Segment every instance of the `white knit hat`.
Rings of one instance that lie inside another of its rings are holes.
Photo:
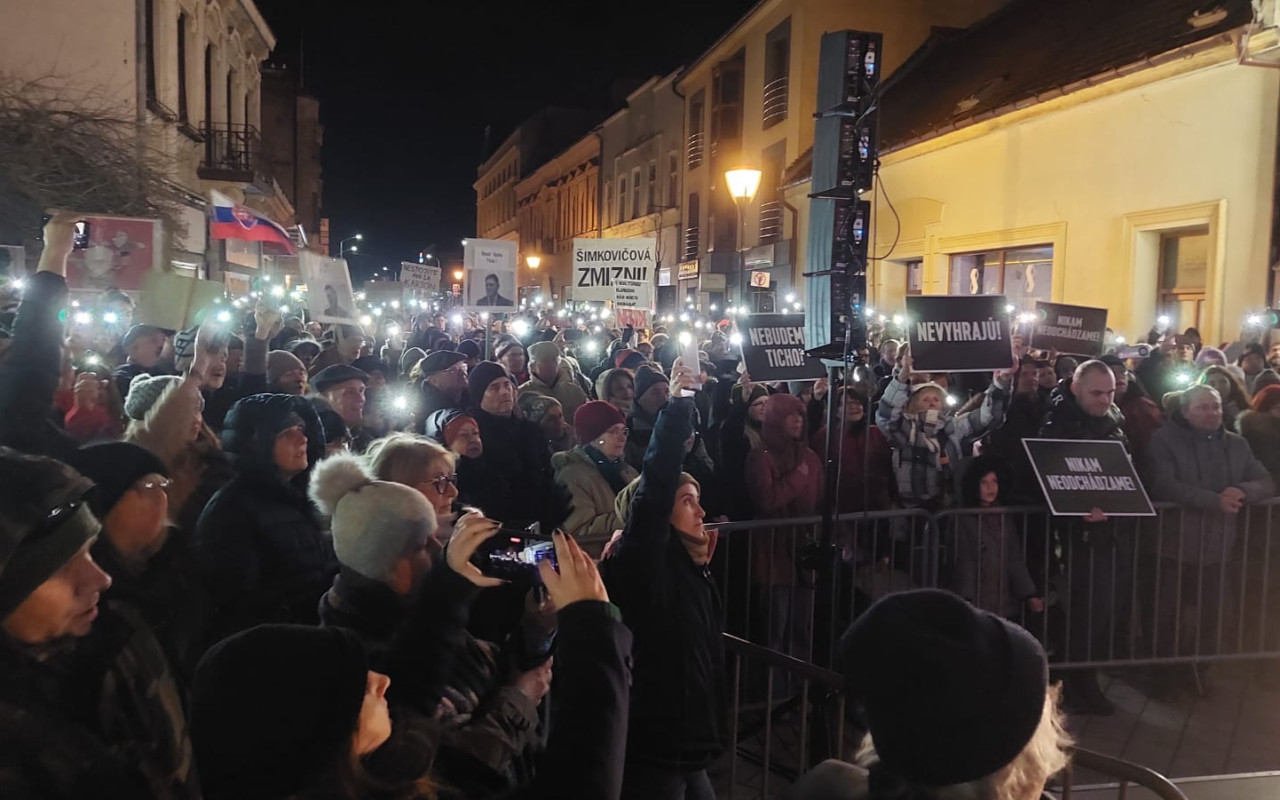
[[[167,388],[179,382],[182,378],[171,375],[163,375],[153,376],[147,373],[143,373],[136,376],[131,380],[127,396],[124,401],[124,409],[127,416],[131,419],[140,421],[144,419],[149,410],[153,407]]]
[[[331,517],[331,528],[336,554],[340,563],[367,578],[381,582],[389,581],[399,560],[424,545],[436,529],[437,521],[433,507],[421,493],[405,485],[373,479],[361,457],[351,454],[338,454],[317,463],[311,479],[310,495],[322,511]]]

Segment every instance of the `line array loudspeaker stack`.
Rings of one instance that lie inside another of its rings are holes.
[[[871,203],[859,197],[873,186],[878,155],[876,121],[883,36],[876,33],[845,31],[824,34],[821,41],[815,133],[812,168],[810,216],[806,270],[806,342],[812,355],[843,361],[846,351],[855,351],[866,343],[865,306]]]

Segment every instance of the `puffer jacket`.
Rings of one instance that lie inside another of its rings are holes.
[[[920,414],[906,415],[905,410],[911,395],[911,385],[900,380],[896,372],[877,405],[876,424],[884,433],[893,448],[893,468],[899,497],[909,505],[927,504],[942,499],[949,489],[953,495],[960,495],[958,470],[948,469],[952,465],[958,465],[963,457],[961,446],[964,441],[976,438],[1003,423],[1009,398],[1008,387],[995,380],[985,391],[982,403],[975,410],[951,416],[945,409],[934,419],[922,419]]]
[[[265,622],[311,624],[317,623],[316,605],[338,569],[333,547],[306,492],[309,470],[286,482],[280,475],[272,454],[276,434],[284,429],[286,416],[293,413],[303,420],[308,438],[309,465],[323,457],[325,440],[322,426],[311,404],[303,398],[286,395],[259,394],[240,400],[228,414],[223,439],[239,474],[215,495],[198,520],[193,546],[193,562],[209,602],[210,613],[205,641],[208,645],[234,632]]]
[[[1238,433],[1248,442],[1253,453],[1266,468],[1280,487],[1280,417],[1246,409],[1237,420]]]
[[[615,511],[616,494],[584,449],[580,446],[570,451],[554,454],[552,460],[558,483],[570,492],[573,509],[563,526],[565,531],[576,538],[593,557],[598,557],[612,534],[623,526]],[[622,479],[628,483],[638,477],[636,470],[629,465],[622,464]]]
[[[721,598],[708,568],[696,564],[670,522],[680,479],[685,443],[693,432],[694,399],[674,397],[658,416],[624,532],[614,554],[602,562],[601,569],[610,597],[622,611],[623,621],[634,633],[634,666],[627,748],[628,760],[676,766],[690,770],[703,769],[726,749],[727,713]]]
[[[1246,505],[1262,501],[1275,493],[1275,483],[1263,463],[1256,458],[1244,438],[1221,429],[1209,432],[1194,428],[1176,411],[1167,423],[1152,436],[1145,473],[1145,486],[1154,499],[1174,502],[1187,510],[1162,526],[1159,557],[1187,563],[1218,564],[1233,557],[1238,515],[1223,513],[1220,492],[1230,486],[1244,491]]]
[[[543,531],[548,533],[560,527],[569,513],[568,495],[555,481],[549,449],[541,429],[537,424],[515,416],[501,417],[490,414],[477,407],[470,412],[477,421],[484,447],[484,454],[480,460],[493,475],[489,483],[478,488],[484,496],[480,508],[493,518],[506,522],[524,520],[540,522]],[[510,510],[505,517],[489,511],[499,506]]]

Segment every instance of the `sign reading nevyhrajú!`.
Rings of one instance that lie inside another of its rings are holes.
[[[1154,516],[1154,509],[1123,444],[1114,440],[1023,439],[1023,443],[1053,514],[1061,516],[1086,516],[1096,508],[1109,516]]]
[[[1036,305],[1037,319],[1033,328],[1030,346],[1042,350],[1051,350],[1059,353],[1092,357],[1102,355],[1108,313],[1107,309],[1077,306],[1038,301]]]
[[[653,284],[656,270],[656,238],[641,238],[611,239],[573,239],[573,276],[572,297],[573,301],[611,301],[615,299],[612,284],[614,280],[638,281]]]
[[[914,370],[922,372],[978,372],[1010,369],[1013,365],[1011,329],[1003,295],[949,295],[945,296],[910,296],[906,298],[907,330]]]
[[[743,340],[742,345],[743,357],[747,371],[753,381],[802,380],[821,378],[825,375],[825,370],[820,360],[807,355],[805,351],[803,314],[757,314],[739,322]]]

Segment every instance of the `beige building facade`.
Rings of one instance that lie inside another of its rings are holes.
[[[9,0],[0,29],[0,71],[19,79],[40,79],[46,91],[73,105],[79,102],[102,103],[143,126],[150,146],[161,152],[171,168],[172,182],[187,193],[188,204],[182,216],[186,231],[174,240],[169,260],[172,266],[198,272],[204,265],[206,249],[218,252],[209,265],[215,273],[224,264],[238,264],[245,269],[260,269],[269,259],[255,243],[232,243],[229,249],[206,238],[205,208],[208,191],[214,188],[288,226],[295,225],[293,206],[270,173],[261,140],[261,65],[275,45],[275,39],[252,0]]]
[[[519,247],[517,280],[523,291],[552,300],[568,299],[571,295],[573,244],[574,238],[598,238],[600,231],[600,137],[592,131],[540,166],[514,186]],[[537,269],[531,267],[530,256],[537,259]]]

